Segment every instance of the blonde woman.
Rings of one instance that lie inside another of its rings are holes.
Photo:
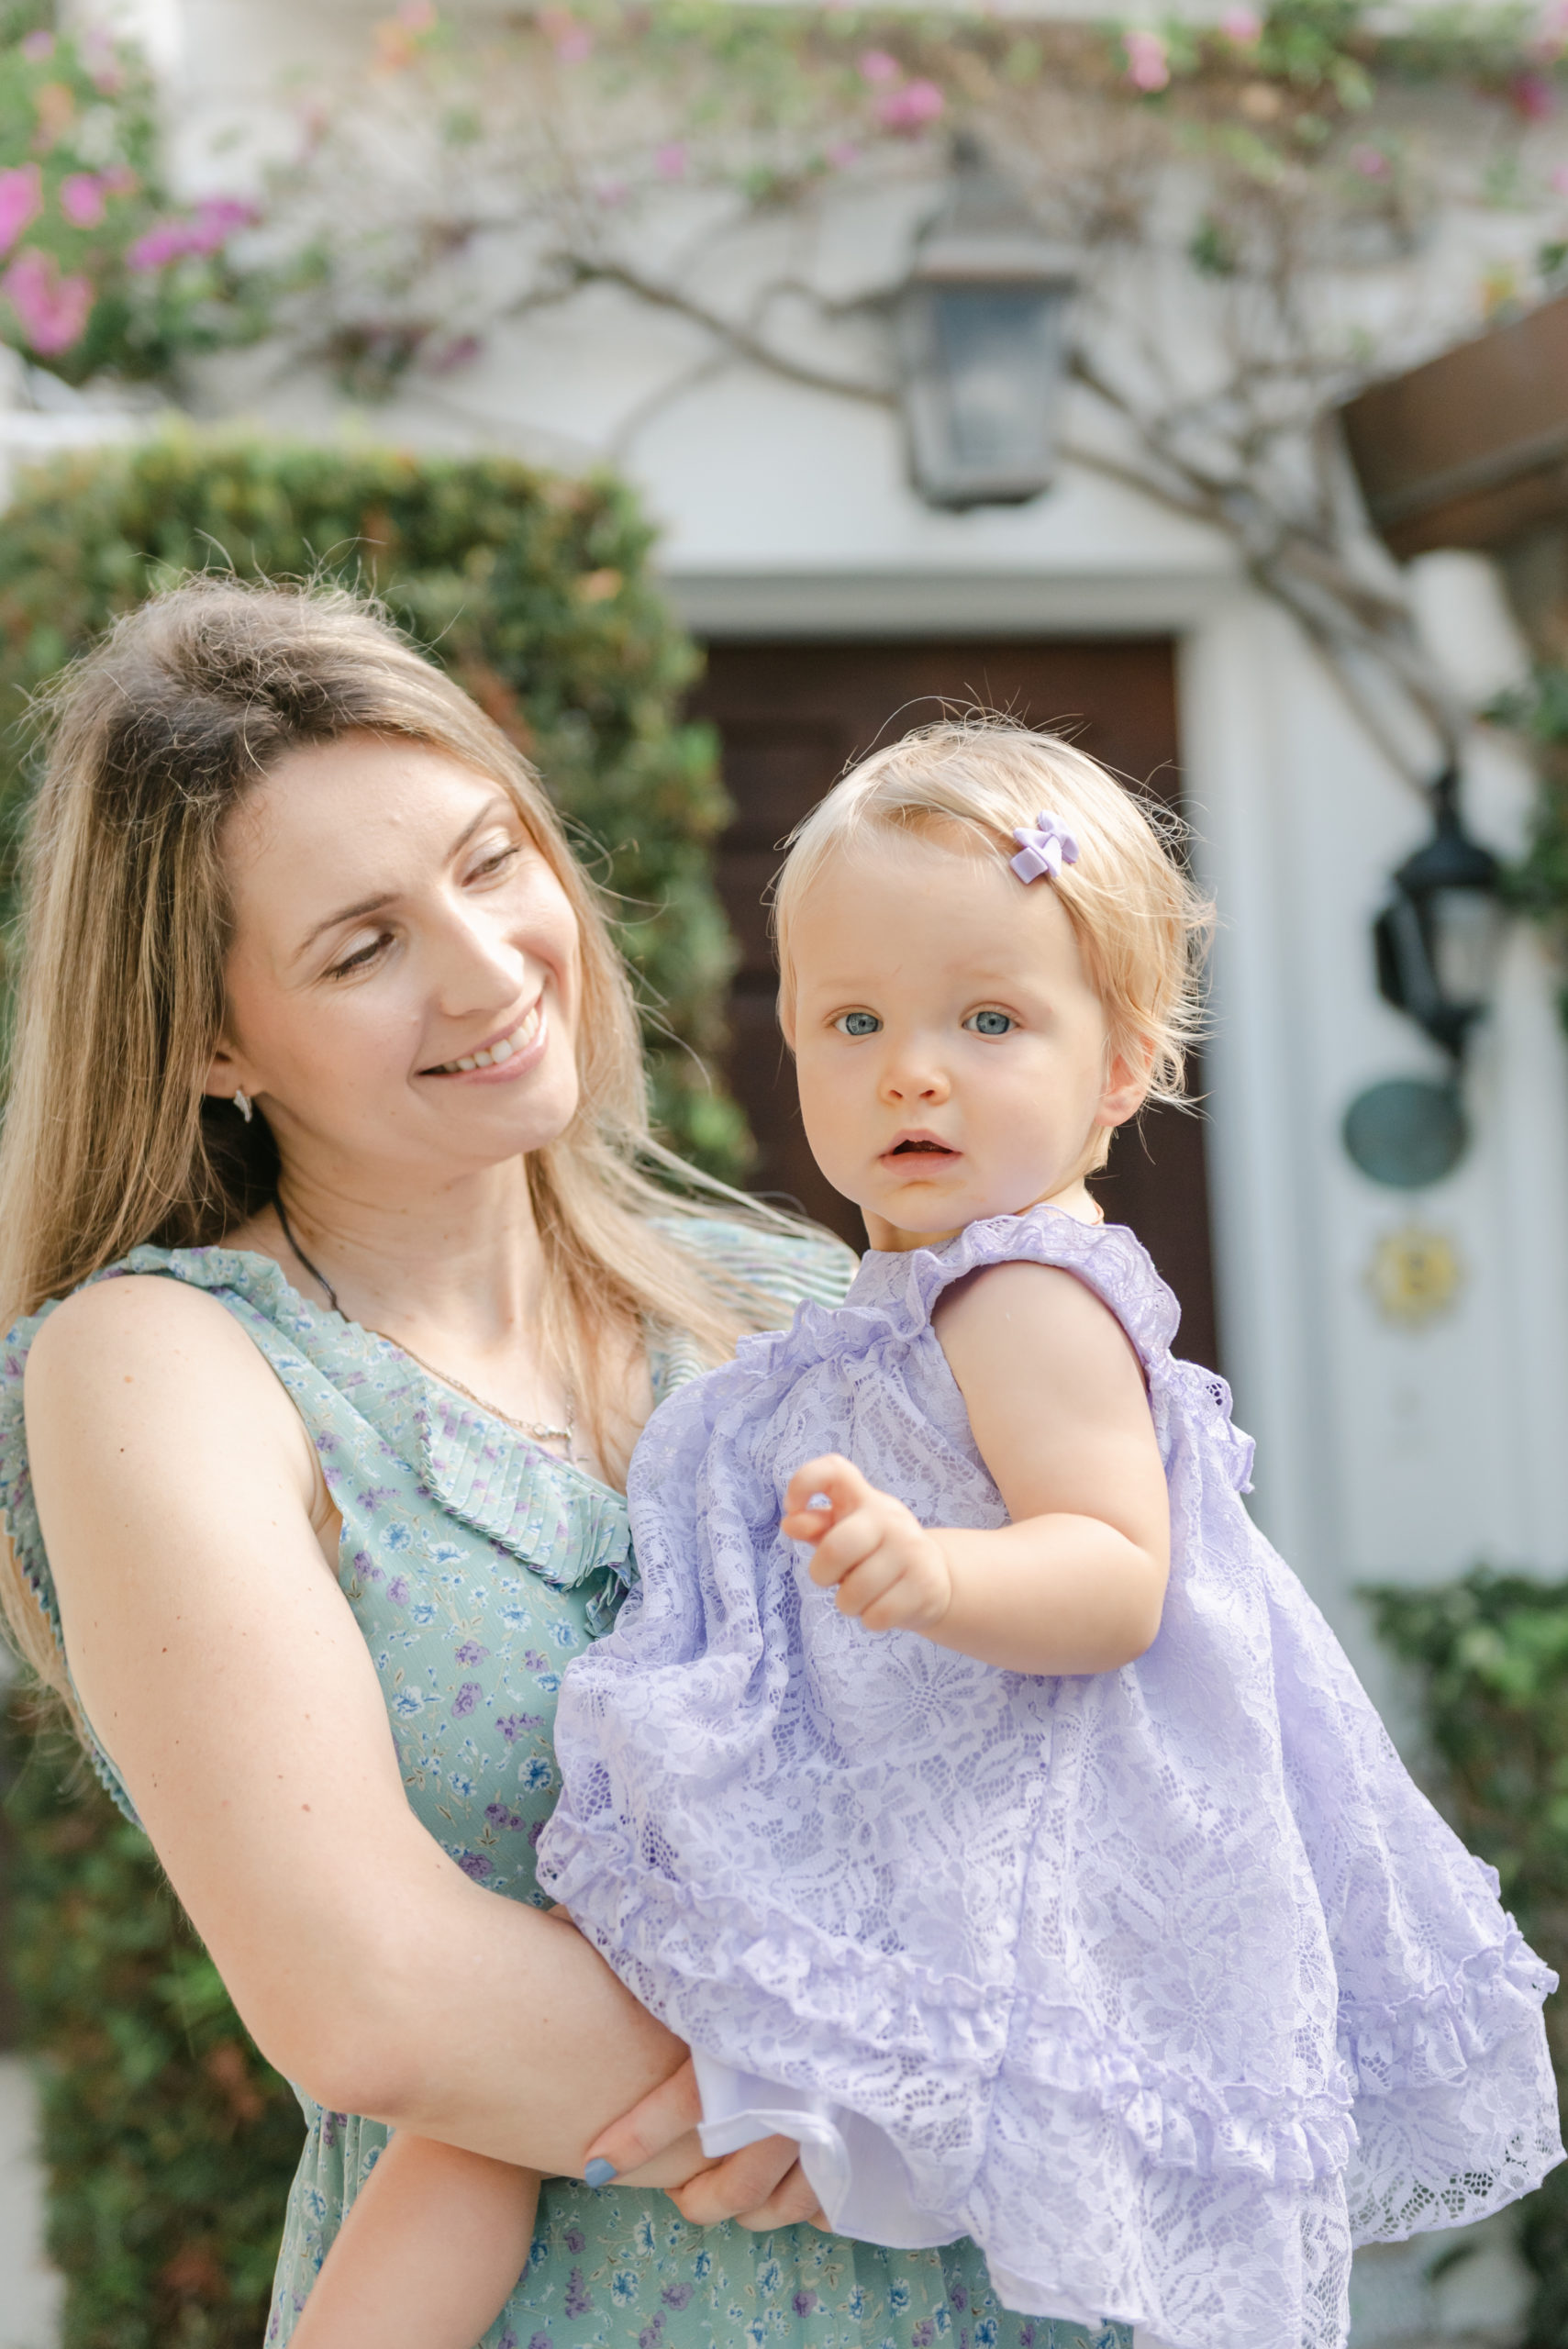
[[[328,2246],[393,2126],[471,2151],[478,2226],[488,2160],[546,2175],[527,2269],[488,2339],[498,2349],[669,2349],[753,2340],[819,2349],[1029,2342],[1033,2329],[995,2312],[973,2247],[891,2254],[806,2227],[817,2202],[784,2138],[705,2163],[687,2057],[537,1889],[532,1845],[558,1792],[550,1736],[560,1670],[608,1624],[630,1573],[622,1475],[656,1397],[805,1297],[836,1300],[853,1268],[838,1244],[721,1200],[700,1212],[652,1180],[632,997],[594,895],[527,764],[456,686],[352,598],[196,582],[132,614],[65,681],[30,838],[20,992],[0,1176],[0,1285],[7,1306],[0,1486],[13,1552],[6,1607],[18,1644],[70,1704],[105,1783],[143,1825],[262,2051],[300,2087],[307,2138],[286,2221],[269,2341],[288,2340]],[[655,2089],[639,2119],[646,2163],[601,2192],[581,2182],[596,2134]],[[460,2224],[449,2247],[454,2277],[471,2249]]]

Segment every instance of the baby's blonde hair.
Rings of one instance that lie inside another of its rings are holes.
[[[1110,1053],[1147,1068],[1151,1097],[1182,1100],[1186,1058],[1201,1030],[1201,970],[1214,915],[1179,860],[1184,829],[1173,812],[1133,795],[1092,758],[1058,736],[1032,731],[999,718],[939,721],[875,752],[844,776],[794,830],[773,893],[773,918],[781,973],[780,1008],[787,1028],[793,1005],[791,921],[814,880],[831,859],[873,832],[959,836],[952,844],[1009,858],[1016,852],[1015,829],[1032,828],[1042,810],[1057,817],[1079,847],[1079,859],[1051,882],[1073,924],[1087,979],[1105,1008]]]

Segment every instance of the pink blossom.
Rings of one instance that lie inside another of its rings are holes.
[[[877,101],[875,110],[879,120],[884,128],[897,132],[915,133],[940,118],[945,110],[946,99],[940,88],[929,80],[916,80],[903,88],[887,94]]]
[[[123,76],[113,39],[102,26],[89,26],[78,38],[78,46],[85,69],[100,94],[106,96],[117,95],[123,84]]]
[[[1253,47],[1262,39],[1264,22],[1253,8],[1246,6],[1235,6],[1227,9],[1220,20],[1220,29],[1226,39],[1238,46]]]
[[[106,216],[105,183],[90,172],[69,174],[61,184],[59,194],[61,213],[70,225],[82,229],[92,229],[101,225]]]
[[[117,163],[100,175],[100,184],[106,195],[120,195],[135,193],[139,185],[138,175],[127,163]]]
[[[660,146],[654,156],[654,168],[658,176],[668,181],[677,181],[685,177],[688,167],[688,150],[683,142],[673,142]]]
[[[0,253],[7,251],[42,208],[41,173],[36,161],[0,171]]]
[[[826,150],[826,159],[830,167],[836,170],[849,170],[859,159],[859,150],[853,143],[844,140],[831,143]]]
[[[1124,33],[1123,41],[1127,62],[1127,77],[1138,90],[1146,93],[1156,92],[1167,86],[1171,78],[1168,49],[1164,37],[1149,28],[1134,28]]]
[[[1556,94],[1551,82],[1542,73],[1527,72],[1517,76],[1510,85],[1509,95],[1516,111],[1527,121],[1538,121],[1550,118],[1556,110]]]
[[[43,62],[53,56],[55,46],[54,35],[46,29],[37,29],[27,35],[20,43],[21,55],[30,62]]]
[[[1555,167],[1549,175],[1549,184],[1554,193],[1563,196],[1568,196],[1568,163]]]
[[[158,223],[132,245],[126,255],[127,267],[139,274],[153,272],[186,256],[206,257],[217,252],[238,228],[252,224],[257,216],[253,206],[233,199],[212,198],[202,201],[192,218]]]
[[[612,177],[598,182],[594,191],[597,201],[605,208],[614,208],[624,203],[629,193],[628,184],[623,178]]]
[[[438,12],[431,0],[404,0],[396,12],[398,24],[414,34],[421,34],[432,30],[438,20]]]
[[[1391,176],[1392,169],[1390,159],[1380,148],[1362,143],[1351,149],[1348,158],[1351,168],[1360,175],[1370,180],[1385,180]]]
[[[872,86],[884,86],[899,82],[903,77],[903,70],[896,59],[884,50],[873,49],[863,53],[859,61],[859,70],[863,80]]]
[[[0,282],[0,288],[10,301],[28,346],[45,357],[63,353],[79,341],[85,328],[95,298],[92,284],[84,274],[61,277],[55,258],[28,246],[14,258]]]
[[[593,52],[594,38],[591,29],[573,17],[569,10],[552,6],[541,12],[537,20],[562,62],[571,64],[584,61]]]

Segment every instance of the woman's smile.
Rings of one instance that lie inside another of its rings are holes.
[[[418,1073],[424,1076],[449,1077],[472,1074],[490,1082],[506,1082],[526,1074],[541,1058],[550,1041],[542,996],[508,1030],[473,1051]]]

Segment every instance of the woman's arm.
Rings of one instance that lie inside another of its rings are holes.
[[[959,1285],[940,1304],[934,1325],[967,1407],[975,1443],[1014,1520],[996,1531],[921,1527],[912,1513],[836,1455],[807,1463],[790,1482],[784,1531],[816,1546],[810,1573],[873,1631],[901,1627],[1001,1667],[1036,1674],[1084,1674],[1114,1669],[1141,1654],[1158,1632],[1169,1564],[1169,1497],[1138,1359],[1115,1317],[1078,1279],[1057,1268],[1020,1262],[991,1266]],[[825,1512],[806,1506],[818,1493],[831,1504]]]
[[[307,1434],[284,1387],[217,1300],[161,1279],[119,1278],[82,1292],[53,1314],[35,1341],[26,1378],[27,1421],[34,1482],[74,1678],[85,1710],[124,1778],[162,1863],[261,2048],[324,2106],[361,2113],[545,2173],[581,2173],[589,2140],[682,2065],[685,2051],[640,2007],[569,1923],[471,1884],[409,1809],[379,1685],[361,1634],[328,1564],[334,1524]],[[796,2149],[751,2148],[749,2166],[693,2180],[704,2218],[764,2204]],[[644,2183],[684,2179],[704,2165],[689,2134]]]

